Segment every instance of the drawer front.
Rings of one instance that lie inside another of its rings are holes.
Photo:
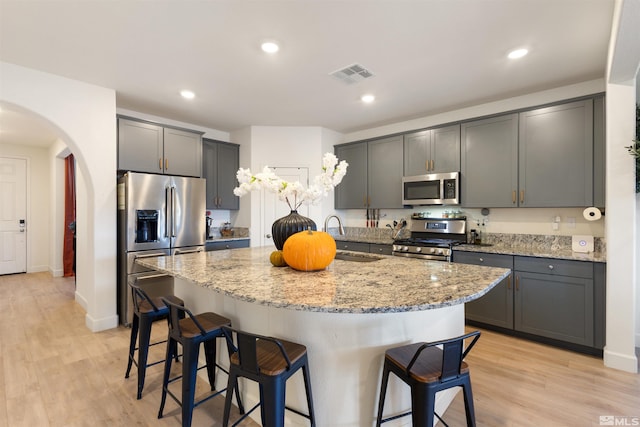
[[[345,250],[361,252],[369,252],[370,248],[369,243],[355,242],[340,241],[336,241],[337,250]]]
[[[392,245],[378,244],[372,244],[374,243],[370,244],[370,252],[373,253],[385,255],[392,255]]]
[[[230,249],[249,247],[250,240],[230,240],[232,241],[208,242],[206,243],[205,248],[206,251],[210,251]]]
[[[513,256],[509,255],[494,254],[474,252],[453,251],[453,261],[459,263],[478,265],[483,265],[493,267],[506,268],[513,269]]]
[[[514,256],[514,270],[519,271],[537,273],[577,277],[590,279],[593,278],[593,263],[589,262],[565,260],[546,258],[541,258]]]

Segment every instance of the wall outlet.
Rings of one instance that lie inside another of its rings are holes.
[[[576,218],[574,217],[567,217],[567,227],[570,228],[575,228],[576,226]]]
[[[557,222],[553,222],[552,225],[552,229],[555,230],[559,230],[559,223]]]

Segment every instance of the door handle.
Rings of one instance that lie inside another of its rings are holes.
[[[270,239],[271,237],[272,239],[272,235],[270,234],[266,234],[265,237]]]
[[[202,251],[202,249],[198,248],[199,249],[187,250],[178,250],[180,249],[175,250],[174,255],[185,254],[194,253],[198,253]]]

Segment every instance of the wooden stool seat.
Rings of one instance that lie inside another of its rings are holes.
[[[410,373],[411,378],[420,382],[427,383],[439,381],[442,371],[442,363],[443,353],[441,349],[436,347],[430,347],[424,349],[419,357],[416,361]],[[384,358],[401,369],[405,369],[410,363],[417,351],[424,343],[416,343],[410,345],[394,348],[387,351]],[[460,367],[460,373],[463,374],[470,372],[467,363],[463,361]]]

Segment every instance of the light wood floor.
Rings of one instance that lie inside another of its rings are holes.
[[[0,276],[0,312],[4,316],[0,322],[0,426],[170,426],[181,426],[179,408],[174,402],[168,400],[164,418],[158,421],[157,414],[160,398],[161,364],[149,369],[142,400],[135,400],[136,374],[124,380],[130,330],[122,328],[92,334],[84,325],[84,311],[74,300],[74,279],[52,278],[46,273]],[[477,426],[598,426],[600,415],[635,417],[640,420],[640,376],[605,368],[600,359],[485,331],[467,359],[471,367]],[[193,427],[221,425],[222,399],[217,398],[198,407],[194,412]],[[451,426],[465,425],[462,398],[460,393],[443,418]],[[167,331],[154,325],[154,338],[160,339]],[[153,357],[162,358],[164,346],[155,346]],[[197,394],[205,393],[207,388],[203,383]],[[248,421],[243,426],[255,426],[254,422]]]

